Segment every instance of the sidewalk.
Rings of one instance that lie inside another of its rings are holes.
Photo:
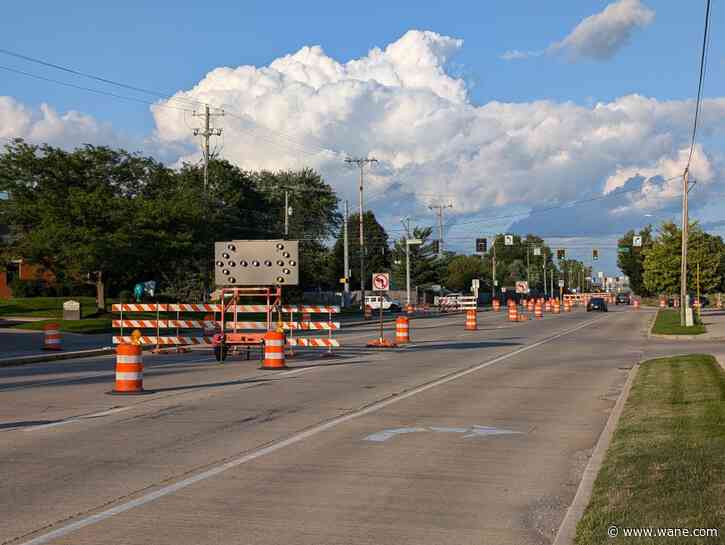
[[[662,339],[684,341],[725,341],[725,310],[709,309],[702,311],[702,321],[706,328],[706,332],[698,335],[660,335],[651,333],[651,323],[648,329],[648,337],[655,339]]]

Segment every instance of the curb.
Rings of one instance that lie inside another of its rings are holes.
[[[7,367],[23,365],[34,363],[48,362],[60,360],[86,357],[111,354],[115,353],[115,347],[104,347],[104,348],[49,354],[42,354],[16,357],[0,360],[0,367]]]
[[[585,469],[575,496],[564,517],[552,545],[572,545],[576,534],[576,527],[590,501],[595,480],[603,463],[605,455],[608,449],[624,408],[625,403],[630,393],[631,387],[639,369],[639,361],[630,370],[624,386],[600,436],[590,459]]]

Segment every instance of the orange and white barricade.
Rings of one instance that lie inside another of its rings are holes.
[[[552,304],[550,299],[548,299],[545,301],[544,308],[545,312],[551,312],[552,308]]]
[[[400,316],[396,318],[396,344],[405,344],[410,342],[409,319],[405,316]]]
[[[560,314],[561,310],[561,306],[559,300],[560,299],[554,299],[553,302],[553,313],[556,314]]]
[[[43,350],[50,350],[57,351],[62,350],[61,341],[60,324],[54,322],[44,325],[44,339]]]
[[[518,307],[514,301],[510,300],[509,299],[508,310],[508,314],[507,316],[509,321],[516,322],[518,321]]]
[[[116,347],[116,355],[115,384],[112,394],[139,394],[144,392],[143,387],[143,370],[142,347],[136,344],[121,343]]]
[[[535,305],[534,314],[536,319],[540,319],[543,318],[543,307],[541,302],[537,301]]]

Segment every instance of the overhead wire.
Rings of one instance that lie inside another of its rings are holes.
[[[706,0],[705,18],[703,38],[701,51],[697,94],[695,106],[695,111],[692,130],[690,147],[686,169],[689,169],[694,151],[695,142],[701,106],[703,89],[706,70],[706,63],[709,40],[710,13],[711,5],[711,0]]]

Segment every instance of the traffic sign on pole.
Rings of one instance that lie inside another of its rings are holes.
[[[514,243],[514,239],[513,235],[505,235],[504,240],[505,245],[508,246],[512,246]]]
[[[641,247],[642,245],[642,236],[633,236],[632,245],[635,247]]]
[[[372,276],[372,286],[374,291],[389,291],[390,287],[389,273],[374,273]]]

